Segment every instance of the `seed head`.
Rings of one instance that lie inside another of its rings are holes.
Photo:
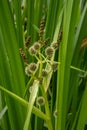
[[[35,42],[34,45],[33,45],[35,50],[36,50],[40,49],[40,45],[41,46],[39,42]]]
[[[37,52],[33,46],[32,45],[29,49],[29,50],[30,55],[34,55],[38,53]]]
[[[40,86],[41,84],[42,86],[43,81],[43,77],[39,77],[41,78],[38,78]]]
[[[58,67],[58,63],[56,63],[54,62],[51,66],[53,71],[55,71],[53,72],[57,71]]]
[[[31,76],[33,73],[33,72],[37,70],[37,68],[38,68],[36,63],[32,63],[30,64],[25,68],[25,72],[27,76]]]
[[[40,28],[39,37],[42,38],[43,36],[45,23],[45,19],[43,18],[41,19]]]
[[[45,54],[48,56],[52,56],[54,51],[54,48],[52,47],[47,47],[45,51]]]
[[[53,55],[50,55],[46,57],[48,58],[46,59],[51,60],[52,56]]]
[[[30,69],[29,64],[25,69],[25,73],[27,76],[31,76],[32,73]]]
[[[45,77],[46,77],[48,73],[47,72],[44,68],[42,71],[42,76]]]
[[[45,104],[45,100],[44,97],[40,96],[39,96],[36,101],[37,105],[39,106],[43,106]]]
[[[61,42],[63,33],[64,32],[60,31],[58,36],[57,43],[59,44]]]
[[[58,47],[58,43],[56,42],[52,42],[51,44],[51,48],[52,47],[55,49],[59,48]]]
[[[28,51],[30,40],[31,40],[31,36],[28,36],[25,42],[26,51],[27,49]]]
[[[31,63],[29,66],[30,71],[33,72],[37,70],[37,64],[35,63]]]
[[[20,53],[21,56],[25,63],[26,61],[27,63],[27,58],[22,48],[19,49]]]

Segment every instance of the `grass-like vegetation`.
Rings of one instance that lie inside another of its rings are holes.
[[[87,57],[87,18],[87,4],[86,0],[1,0],[0,3],[0,130],[85,130],[86,125],[87,121]]]

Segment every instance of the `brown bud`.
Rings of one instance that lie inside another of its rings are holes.
[[[40,38],[43,37],[44,29],[45,23],[45,19],[43,18],[42,17],[40,25],[40,29],[39,36]]]
[[[21,56],[25,63],[26,61],[27,63],[27,59],[25,54],[22,48],[19,49],[20,53]]]
[[[31,36],[28,36],[25,42],[26,51],[27,49],[28,51],[30,40],[31,40]]]
[[[59,44],[61,42],[62,38],[62,35],[63,33],[64,32],[60,31],[58,36],[57,43]]]
[[[52,42],[51,45],[54,49],[57,49],[58,47],[58,43],[56,42]]]

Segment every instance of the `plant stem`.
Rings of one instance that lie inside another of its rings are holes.
[[[53,126],[52,125],[50,112],[49,107],[48,99],[47,98],[47,94],[46,94],[43,86],[41,86],[42,94],[45,99],[45,108],[46,114],[49,118],[49,120],[47,120],[48,130],[53,130]]]

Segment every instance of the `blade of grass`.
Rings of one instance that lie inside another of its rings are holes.
[[[17,38],[18,43],[20,48],[24,48],[23,41],[23,33],[22,20],[21,7],[21,0],[13,0],[14,12],[13,16],[14,14],[16,18],[16,22],[15,20],[16,24]]]
[[[0,7],[1,5],[0,10],[0,17],[1,21],[0,24],[2,31],[3,37],[4,35],[4,40],[5,42],[3,43],[5,48],[6,48],[7,53],[11,67],[12,71],[14,75],[14,79],[16,84],[18,85],[14,87],[19,90],[17,91],[19,94],[19,91],[22,96],[25,84],[24,77],[24,76],[22,68],[22,65],[20,59],[18,46],[17,41],[17,39],[14,26],[11,11],[10,13],[10,8],[8,3],[7,0],[4,0],[7,2],[1,2]],[[8,31],[7,35],[5,30],[7,25],[8,25],[7,31],[8,29]],[[20,90],[18,86],[22,86],[20,88]],[[6,25],[5,22],[5,21],[7,21]],[[3,12],[2,14],[2,10],[4,10]],[[9,13],[6,13],[7,12]]]
[[[57,41],[58,35],[60,28],[62,20],[63,10],[61,10],[60,16],[59,16],[57,20],[58,20],[58,24],[57,24],[56,28],[53,39],[53,42],[56,42]],[[51,71],[45,79],[44,77],[44,83],[46,93],[47,92],[50,82],[52,76],[52,72]],[[50,71],[51,69],[51,68],[48,63],[46,66],[47,71]],[[52,62],[54,58],[54,57],[53,55]],[[55,54],[54,53],[54,55],[55,55]]]
[[[9,6],[9,2],[7,0],[3,1],[5,2],[1,1],[0,8],[0,25],[3,37],[4,37],[3,39],[3,43],[2,54],[6,53],[6,57],[5,58],[6,60],[6,64],[4,64],[5,61],[0,61],[4,68],[3,67],[3,70],[5,78],[5,83],[3,84],[6,88],[7,86],[9,90],[14,91],[18,94],[18,95],[23,96],[24,87],[25,85],[24,76],[22,68],[22,65],[20,59],[18,47],[16,35],[15,30],[15,26],[14,26],[12,14]],[[25,109],[19,105],[14,101],[14,104],[12,100],[7,97],[9,96],[6,96],[6,102],[8,106],[9,109],[8,110],[11,128],[11,129],[15,130],[16,129],[22,129],[22,127],[24,120],[25,113]],[[6,68],[8,73],[5,74],[5,72],[4,67],[5,68]],[[7,32],[9,33],[6,33],[6,29],[7,27]],[[18,117],[20,117],[20,121],[19,121]],[[22,126],[19,122],[20,122],[21,120]],[[7,80],[7,76],[9,76],[8,78]],[[8,66],[9,63],[9,68]],[[12,86],[14,85],[15,87]],[[8,54],[8,58],[7,56]],[[7,58],[9,59],[6,59]],[[16,118],[13,118],[14,117]]]
[[[81,50],[81,46],[83,38],[85,38],[87,34],[87,30],[85,30],[85,26],[87,26],[86,18],[87,16],[87,5],[85,5],[84,11],[83,11],[80,22],[78,26],[75,38],[75,46],[73,54],[72,63],[73,66],[80,67],[81,66],[82,56],[84,52],[82,48]],[[72,124],[75,116],[77,104],[76,99],[77,101],[78,87],[78,81],[79,75],[78,77],[78,72],[74,71],[71,71],[71,75],[70,84],[71,88],[70,86],[70,91],[73,93],[70,93],[70,98],[69,96],[70,101],[69,99],[69,104],[70,106],[71,99],[74,93],[73,102],[72,108],[73,106],[72,111],[72,116],[73,114],[72,119],[71,123],[72,121],[71,125]],[[77,84],[76,82],[77,80]],[[75,94],[76,92],[76,96]]]
[[[28,106],[30,103],[25,100],[12,92],[6,89],[1,86],[0,85],[0,89],[6,93],[17,101],[22,105],[25,107],[29,107]],[[48,117],[42,112],[37,108],[33,106],[32,110],[33,114],[34,114],[45,120],[49,120],[49,117]]]
[[[0,113],[0,120],[1,120],[3,116],[6,112],[8,109],[8,107],[6,105]]]
[[[0,83],[2,84],[6,84],[5,79],[8,78],[4,76],[8,73],[7,68],[9,68],[9,67],[8,63],[7,65],[6,62],[8,59],[6,53],[5,54],[3,49],[2,49],[0,51],[0,63],[1,61],[0,66]],[[8,113],[6,113],[3,118],[1,122],[1,127],[2,125],[3,130],[9,130],[10,128],[9,124],[9,120]],[[0,106],[2,110],[6,105],[6,100],[4,96],[4,94],[2,91],[0,94]],[[0,47],[2,48],[3,43],[3,36],[2,38],[1,28],[0,31]],[[4,64],[2,64],[2,61],[4,61]],[[5,71],[3,68],[5,67]],[[5,66],[6,64],[7,66]],[[8,81],[9,83],[9,80]]]
[[[27,3],[27,36],[30,35],[34,36],[33,35],[33,30],[32,25],[34,18],[34,6],[35,0],[28,0]]]
[[[87,84],[86,82],[86,87],[83,95],[81,100],[80,105],[75,118],[74,123],[72,127],[72,130],[74,129],[79,130],[84,130],[86,121],[87,121],[87,99],[86,101],[87,95]],[[78,116],[78,121],[76,123],[77,118]],[[76,129],[75,127],[76,125]],[[79,114],[80,115],[78,115],[78,114]]]
[[[52,0],[50,0],[48,8],[47,19],[46,25],[45,38],[48,37],[52,38],[51,39],[51,41],[53,41],[53,37],[56,26],[56,23],[58,22],[56,22],[59,16],[63,5],[63,1],[61,0],[56,0],[58,1],[55,0],[55,2]],[[49,30],[50,28],[50,32]]]
[[[32,87],[32,91],[30,95],[29,101],[30,105],[28,105],[27,114],[24,126],[23,130],[28,130],[30,124],[30,120],[33,106],[36,98],[39,86],[39,81],[37,81],[35,80]]]
[[[65,7],[64,8],[64,13],[63,30],[63,38],[62,42],[60,46],[59,60],[61,63],[61,65],[59,65],[58,77],[57,94],[57,107],[58,115],[56,124],[56,128],[55,129],[63,130],[67,129],[65,127],[66,123],[67,109],[68,94],[69,90],[69,85],[70,69],[71,61],[72,59],[73,45],[75,31],[74,28],[75,30],[76,20],[76,15],[78,11],[76,10],[78,9],[77,5],[79,5],[79,1],[71,0],[72,1],[67,1],[67,3]]]

